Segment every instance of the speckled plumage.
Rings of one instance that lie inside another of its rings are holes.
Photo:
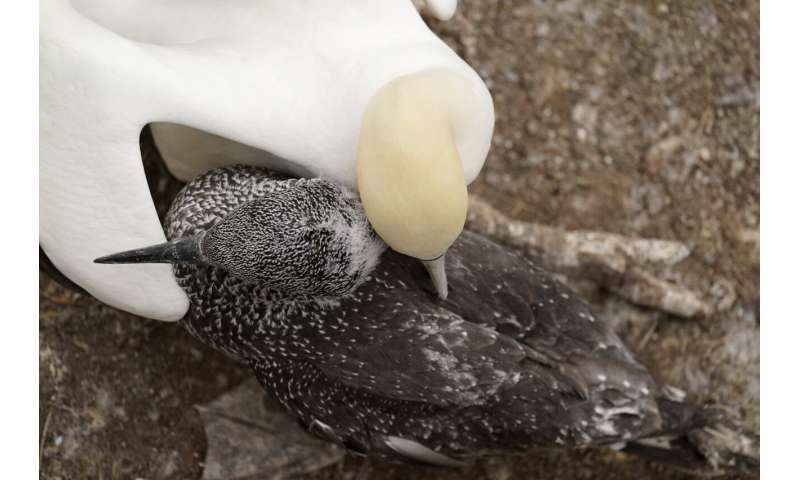
[[[255,167],[235,167],[216,170],[194,180],[176,198],[165,222],[169,239],[182,238],[209,229],[238,206],[253,199],[281,195],[313,185],[333,194],[308,203],[306,212],[329,212],[330,204],[343,211],[353,231],[365,228],[367,240],[349,256],[336,256],[336,241],[326,256],[344,264],[358,263],[366,280],[347,283],[352,292],[338,296],[292,295],[290,290],[276,291],[256,281],[244,281],[216,267],[176,264],[174,274],[192,301],[183,325],[199,339],[250,365],[266,390],[313,433],[361,453],[389,459],[448,465],[482,454],[544,446],[602,446],[677,431],[692,415],[690,410],[667,414],[663,407],[678,403],[658,386],[609,327],[594,316],[584,301],[531,261],[476,234],[465,231],[448,252],[447,267],[451,294],[446,301],[437,299],[420,262],[388,250],[377,267],[369,274],[383,248],[370,230],[357,201],[346,190],[322,180],[283,180]]]

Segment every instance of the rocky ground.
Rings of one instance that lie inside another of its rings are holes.
[[[602,285],[586,285],[574,276],[566,280],[585,294],[659,379],[688,390],[694,400],[720,402],[739,412],[753,429],[759,426],[759,8],[757,0],[703,1],[498,1],[462,1],[457,16],[447,24],[429,20],[433,28],[481,74],[493,93],[497,117],[494,145],[482,174],[470,190],[511,218],[570,229],[587,229],[680,241],[691,249],[688,259],[657,274],[689,289],[713,306],[713,314],[689,320],[628,304]],[[144,320],[102,305],[88,297],[68,292],[42,273],[40,280],[40,422],[42,478],[101,478],[193,479],[201,477],[207,441],[196,405],[205,404],[249,377],[248,372],[188,337],[177,325]],[[621,454],[603,451],[565,452],[544,450],[521,457],[489,460],[464,473],[373,464],[365,472],[372,478],[467,478],[499,480],[513,478],[684,478],[683,474]],[[317,479],[355,479],[364,461],[350,457],[311,476]]]

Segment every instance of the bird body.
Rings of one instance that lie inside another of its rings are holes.
[[[452,294],[445,300],[435,298],[420,264],[389,250],[363,279],[339,296],[298,295],[235,276],[226,269],[193,262],[174,265],[176,278],[192,302],[182,322],[194,336],[251,367],[267,392],[312,433],[367,456],[445,466],[463,465],[476,456],[540,446],[587,447],[657,439],[655,450],[672,452],[670,444],[693,428],[703,432],[702,410],[681,402],[670,389],[660,387],[607,325],[595,317],[585,302],[528,259],[468,230],[454,243],[447,260]],[[309,180],[278,180],[259,168],[235,167],[210,172],[189,184],[176,199],[165,221],[169,239],[191,238],[212,230],[251,201],[304,186]],[[339,256],[341,264],[374,266],[383,248],[378,243],[350,255]],[[343,209],[351,219],[348,236],[369,225],[356,219],[364,214],[357,204],[349,203]],[[706,459],[693,448],[678,457],[688,462]],[[330,251],[346,251],[347,242],[330,242]],[[297,249],[298,245],[275,245],[271,248]],[[288,269],[283,272],[289,282],[296,273]],[[303,215],[286,221],[304,224]],[[332,186],[345,199],[348,194]]]
[[[48,0],[42,4],[40,45],[41,81],[41,247],[59,270],[101,301],[140,315],[163,320],[177,320],[185,314],[189,302],[167,266],[125,266],[112,272],[92,264],[90,260],[110,250],[165,240],[145,180],[138,143],[141,129],[150,123],[157,144],[169,169],[184,181],[215,167],[239,163],[267,166],[297,176],[324,177],[355,188],[362,118],[372,98],[388,84],[403,77],[432,74],[438,77],[437,96],[446,100],[446,137],[437,143],[457,152],[461,190],[478,175],[488,152],[494,121],[492,98],[480,77],[426,26],[410,1],[250,0],[176,2],[159,0],[96,1],[92,0]],[[433,11],[443,19],[453,14],[454,0],[432,0]],[[426,165],[400,156],[392,162],[401,165]],[[432,151],[425,159],[434,163],[439,156]]]

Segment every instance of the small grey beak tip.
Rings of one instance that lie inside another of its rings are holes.
[[[117,264],[130,263],[124,260],[129,256],[131,252],[122,252],[118,253],[99,257],[93,260],[93,263],[98,264]]]
[[[448,295],[448,285],[445,267],[445,255],[443,254],[434,260],[421,260],[431,278],[434,287],[440,299],[446,300]]]
[[[139,258],[142,250],[130,250],[132,251],[121,252],[96,258],[92,263],[99,264],[119,264],[138,263],[140,262]]]

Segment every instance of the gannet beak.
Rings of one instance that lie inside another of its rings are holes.
[[[458,0],[426,0],[426,7],[429,12],[439,20],[446,21],[452,18],[456,11]]]
[[[448,286],[445,268],[445,253],[436,258],[431,260],[421,260],[429,274],[433,283],[435,289],[440,299],[445,300],[448,295]]]
[[[104,264],[160,263],[168,263],[172,264],[181,263],[203,263],[203,257],[200,250],[200,235],[173,241],[133,250],[112,254],[95,259],[93,263]]]

